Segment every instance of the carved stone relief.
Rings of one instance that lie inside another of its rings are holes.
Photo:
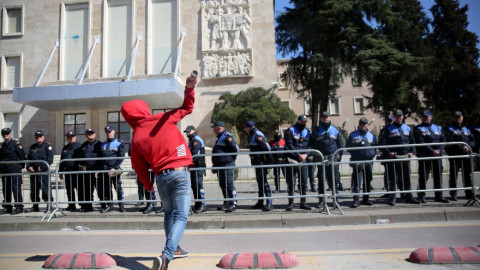
[[[201,0],[202,32],[202,73],[203,79],[227,77],[239,77],[252,76],[252,58],[250,37],[251,21],[249,0]]]

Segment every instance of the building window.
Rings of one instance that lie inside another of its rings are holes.
[[[16,87],[20,87],[21,85],[22,55],[12,55],[8,56],[2,56],[2,64],[1,71],[2,69],[1,80],[1,90],[12,90]]]
[[[288,100],[282,100],[281,103],[283,104],[288,108],[290,108],[290,101]]]
[[[61,39],[62,43],[62,69],[61,80],[72,80],[79,79],[82,71],[83,65],[87,58],[87,54],[89,49],[88,44],[89,36],[88,32],[89,26],[89,17],[88,4],[73,4],[69,5],[65,5],[64,18],[63,38]]]
[[[108,112],[108,116],[107,125],[112,127],[115,131],[116,135],[116,137],[124,141],[124,143],[130,143],[131,141],[131,134],[130,127],[123,117],[120,111],[117,111],[113,112]]]
[[[340,100],[337,98],[331,98],[329,102],[330,114],[333,115],[339,115],[341,114],[340,107]]]
[[[77,138],[77,142],[81,143],[86,140],[85,136],[86,124],[86,114],[84,113],[79,113],[75,114],[65,114],[64,117],[64,134],[65,134],[69,131],[74,131],[76,134]],[[66,143],[66,139],[64,137],[64,143]]]
[[[110,0],[107,2],[105,18],[104,49],[106,64],[106,77],[121,77],[126,75],[130,64],[130,54],[132,47],[132,7],[131,0],[119,1]]]
[[[16,138],[15,139],[19,138],[19,117],[18,113],[4,113],[3,115],[4,119],[4,123],[3,128],[10,128],[12,131],[12,138]]]
[[[23,15],[24,5],[18,6],[3,7],[2,34],[4,36],[19,36],[24,34],[24,30]]]
[[[311,114],[311,104],[310,106],[311,100],[308,98],[304,100],[304,113],[308,116],[312,115]]]
[[[365,99],[362,97],[354,97],[354,114],[365,114],[366,109],[365,108]]]
[[[281,75],[280,73],[278,78],[279,84],[279,89],[282,90],[287,90],[288,88],[288,78],[283,79],[282,76],[283,76],[283,72]]]
[[[149,57],[149,74],[165,74],[174,72],[177,55],[177,37],[178,33],[177,20],[177,1],[171,0],[151,0],[151,5],[149,9],[149,24],[151,31],[149,31],[149,53],[152,57]]]

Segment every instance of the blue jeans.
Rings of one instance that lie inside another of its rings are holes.
[[[164,227],[166,238],[166,243],[162,253],[171,261],[173,258],[174,252],[178,246],[184,232],[187,222],[191,200],[191,185],[189,172],[185,170],[186,171],[173,171],[169,173],[160,173],[156,178],[156,182],[158,190],[164,209]]]

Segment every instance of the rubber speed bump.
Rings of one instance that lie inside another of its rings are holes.
[[[412,252],[409,257],[410,261],[415,263],[426,264],[480,264],[480,246],[474,247],[460,246],[455,247],[443,247],[423,248],[419,248]]]
[[[113,267],[117,265],[114,259],[110,255],[103,253],[87,253],[61,253],[52,255],[44,262],[43,268],[52,269],[101,269]]]
[[[297,266],[300,264],[298,258],[294,255],[285,251],[281,252],[275,252],[253,253],[230,253],[222,257],[222,258],[217,266],[224,269],[238,269],[247,268],[252,269],[275,268],[279,269],[284,268],[292,268]]]

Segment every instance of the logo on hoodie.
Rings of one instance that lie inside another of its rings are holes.
[[[180,157],[185,156],[187,155],[186,150],[186,148],[184,144],[181,145],[176,148],[177,152],[177,156]]]

